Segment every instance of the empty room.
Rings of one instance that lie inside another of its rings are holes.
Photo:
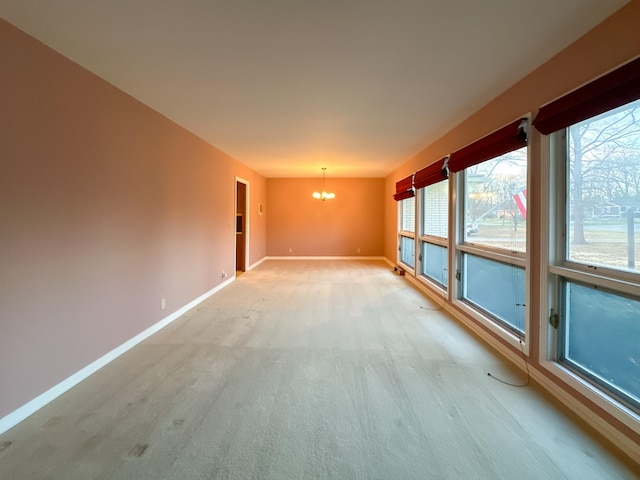
[[[0,0],[0,479],[636,479],[640,473],[640,0],[486,1],[292,1],[182,2],[142,0],[33,2]]]

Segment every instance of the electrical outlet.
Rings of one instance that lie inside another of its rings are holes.
[[[162,298],[160,304],[161,310],[164,310],[166,307],[166,299],[164,298]]]
[[[359,248],[357,248],[357,253],[361,253],[361,249]]]
[[[292,253],[293,251],[292,247],[289,248],[289,253]]]
[[[221,278],[225,278],[227,277],[227,273],[223,270],[221,276]]]

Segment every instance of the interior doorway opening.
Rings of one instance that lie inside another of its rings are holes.
[[[236,277],[247,270],[249,258],[249,188],[249,182],[236,176],[235,183],[235,236],[236,240],[235,253],[236,255],[235,264]]]

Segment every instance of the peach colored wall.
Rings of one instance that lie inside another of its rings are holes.
[[[290,179],[267,179],[267,208],[264,213],[267,220],[267,256],[383,256],[383,209],[384,179],[371,179],[327,178],[326,189],[337,194],[334,200],[322,201],[312,198],[312,192],[321,190],[322,184],[321,178],[306,178]]]
[[[452,130],[402,165],[386,178],[385,189],[385,256],[391,260],[396,261],[397,229],[397,204],[392,199],[396,181],[522,116],[531,113],[533,118],[539,107],[640,55],[640,31],[638,27],[640,16],[640,0],[634,0],[583,37],[551,59]],[[542,185],[546,175],[540,165],[542,138],[533,128],[529,141],[532,161],[531,186],[528,191],[528,221],[531,227],[532,236],[530,248],[531,262],[530,320],[531,324],[529,342],[532,346],[530,362],[535,369],[540,363],[538,352],[539,337],[541,292],[539,287],[544,261],[539,252],[542,244],[541,229],[549,220],[543,217],[538,207],[543,200]],[[639,436],[586,399],[581,399],[596,412],[635,441],[640,442]],[[574,395],[578,394],[541,369],[540,371],[560,386]]]
[[[221,271],[234,272],[234,202],[235,174],[251,181],[252,203],[267,201],[265,179],[149,108],[0,19],[0,63],[3,67],[0,94],[0,359],[0,418],[43,392],[179,308],[221,283]],[[257,217],[257,209],[252,211],[250,260],[254,262],[266,253],[265,222]],[[160,310],[160,298],[166,298],[166,310]]]

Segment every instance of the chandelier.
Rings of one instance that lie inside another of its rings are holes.
[[[326,167],[322,167],[323,175],[323,177],[322,192],[315,192],[312,194],[313,198],[322,200],[323,201],[335,198],[335,193],[331,192],[327,192],[325,186],[325,180],[326,182],[325,175]]]

